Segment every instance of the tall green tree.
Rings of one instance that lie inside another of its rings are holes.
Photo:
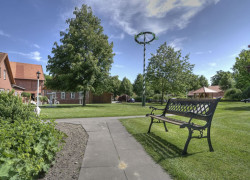
[[[200,88],[201,87],[203,86],[200,85],[199,76],[194,74],[190,74],[188,80],[187,87],[187,91],[196,90]]]
[[[223,75],[228,74],[228,75],[232,75],[232,73],[228,71],[224,71],[220,70],[218,71],[217,71],[215,75],[211,77],[211,84],[212,86],[219,85],[219,83]]]
[[[121,83],[121,81],[120,81],[118,76],[110,76],[109,78],[109,82],[108,84],[109,88],[109,92],[112,92],[113,94],[114,99],[115,101],[115,97],[120,94],[119,91]]]
[[[225,91],[226,90],[234,87],[235,83],[235,81],[233,79],[231,74],[226,73],[226,74],[223,75],[219,82],[219,85],[221,89]]]
[[[247,70],[247,66],[250,66],[250,50],[242,50],[238,57],[236,57],[236,61],[233,67],[234,75],[235,75],[236,85],[237,88],[243,90],[250,86],[250,74]]]
[[[126,94],[130,96],[132,96],[133,92],[133,87],[130,81],[130,80],[125,77],[124,77],[121,83],[119,91],[121,94]]]
[[[94,93],[100,93],[106,89],[104,89],[106,80],[108,77],[109,71],[113,62],[113,58],[114,54],[112,53],[113,43],[108,43],[108,37],[103,32],[100,19],[93,15],[91,8],[86,5],[82,5],[80,9],[76,8],[74,12],[75,18],[69,18],[66,22],[70,27],[64,32],[60,32],[61,37],[59,45],[56,41],[52,50],[53,56],[48,56],[49,61],[48,62],[47,69],[52,76],[52,80],[47,83],[48,87],[53,89],[60,90],[77,92],[78,91],[83,91],[83,105],[85,105],[86,92],[91,90]]]
[[[209,86],[209,85],[208,81],[205,76],[201,75],[200,77],[199,75],[199,84],[201,87],[205,87],[203,86],[207,87]]]
[[[160,90],[162,94],[162,98],[161,99],[163,104],[163,100],[164,94],[169,93],[167,94],[174,93],[185,93],[187,86],[188,78],[191,73],[194,66],[188,62],[189,56],[187,55],[183,57],[182,58],[181,50],[176,51],[173,47],[167,45],[166,41],[165,43],[160,46],[157,50],[157,54],[151,54],[152,57],[149,59],[149,63],[147,69],[147,78],[154,88]]]
[[[133,84],[133,92],[138,96],[142,96],[143,90],[143,75],[142,74],[138,74]]]

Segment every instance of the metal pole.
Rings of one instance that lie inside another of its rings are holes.
[[[145,47],[146,43],[145,44],[146,40],[146,37],[144,33],[144,57],[143,72],[143,93],[142,102],[142,106],[145,106],[145,57],[146,45]]]
[[[38,108],[39,100],[39,79],[38,77],[37,90],[37,106]]]

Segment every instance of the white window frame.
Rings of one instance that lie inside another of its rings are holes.
[[[52,92],[52,99],[56,99],[56,92]]]
[[[6,80],[6,75],[7,71],[5,69],[4,71],[4,80]]]
[[[61,92],[61,99],[65,99],[65,92]]]
[[[71,92],[71,99],[75,99],[75,92]]]
[[[1,89],[0,87],[0,92],[2,92],[6,90],[2,88]]]

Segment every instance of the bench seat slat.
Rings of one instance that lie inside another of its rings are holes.
[[[158,116],[160,115],[156,116],[158,115],[147,115],[150,117],[164,121],[172,124],[178,125],[182,126],[180,125],[188,124],[188,122],[183,121],[167,117],[163,116]],[[201,125],[193,124],[192,125],[192,126],[200,128],[202,127]]]

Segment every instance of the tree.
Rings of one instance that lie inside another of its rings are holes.
[[[209,86],[208,81],[205,76],[201,75],[199,78],[199,83],[200,87],[208,87]]]
[[[83,4],[80,9],[76,8],[74,12],[75,18],[69,18],[66,22],[70,27],[64,32],[59,32],[62,38],[60,39],[61,45],[55,42],[52,51],[53,56],[48,56],[49,62],[48,60],[47,70],[52,75],[52,79],[46,84],[50,89],[69,91],[73,92],[82,91],[83,93],[83,107],[85,103],[86,92],[91,90],[94,93],[100,93],[105,91],[105,83],[112,63],[114,54],[112,53],[113,43],[108,43],[108,37],[103,34],[103,28],[100,24],[100,19],[93,15],[91,8]]]
[[[118,78],[118,76],[113,76],[109,77],[109,82],[108,84],[109,88],[109,92],[112,92],[113,94],[114,100],[116,96],[120,94],[119,91],[119,87],[120,89],[121,82]]]
[[[130,96],[133,94],[133,87],[130,81],[130,80],[125,77],[124,77],[121,83],[120,88],[119,90],[120,94],[126,94]]]
[[[133,88],[133,92],[138,96],[142,96],[143,90],[143,75],[142,74],[138,74],[136,80],[134,81]]]
[[[199,76],[194,74],[190,74],[188,79],[187,90],[187,91],[196,90],[202,87],[200,84]]]
[[[235,82],[232,77],[231,74],[230,74],[227,73],[223,75],[219,82],[219,85],[221,89],[225,91],[226,90],[234,87],[235,83]]]
[[[162,102],[163,104],[163,100],[164,94],[169,93],[185,93],[185,92],[187,88],[188,84],[187,85],[189,75],[192,73],[192,68],[193,70],[194,65],[192,65],[188,62],[189,56],[187,55],[183,57],[182,58],[181,50],[175,51],[173,47],[169,46],[168,47],[166,42],[160,46],[157,50],[157,54],[151,54],[152,57],[149,59],[149,63],[147,69],[147,78],[154,88],[160,90],[162,95]]]
[[[250,73],[248,72],[246,67],[250,65],[250,50],[242,50],[238,57],[236,57],[236,61],[233,67],[234,74],[236,82],[236,87],[242,90],[246,89],[249,85],[250,87]]]
[[[221,70],[217,71],[215,75],[211,77],[211,84],[212,86],[219,85],[219,83],[223,75],[227,74],[230,75],[228,74],[232,75],[232,73],[228,71],[224,71]]]

